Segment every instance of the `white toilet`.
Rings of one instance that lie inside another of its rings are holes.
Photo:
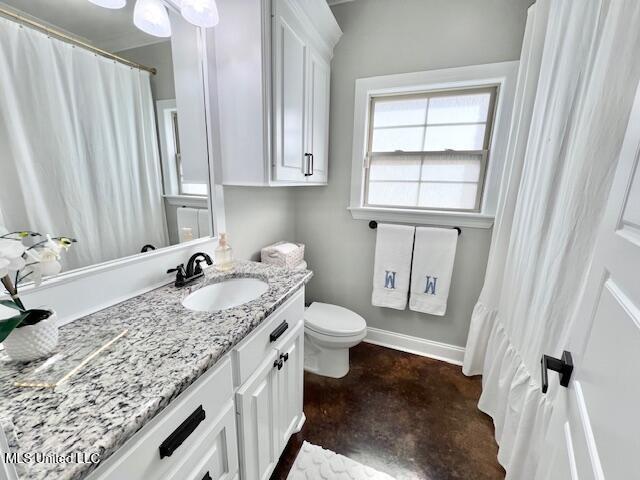
[[[304,317],[305,321],[305,350],[304,369],[319,375],[336,378],[341,378],[349,372],[349,349],[362,341],[366,335],[367,328],[366,321],[359,315],[345,308],[330,304],[314,302],[306,309]]]

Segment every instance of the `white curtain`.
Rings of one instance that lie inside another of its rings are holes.
[[[529,12],[521,60],[515,109],[511,127],[508,156],[484,288],[473,313],[463,368],[464,374],[483,374],[483,390],[478,407],[493,417],[499,449],[498,459],[507,471],[507,478],[520,480],[534,478],[540,447],[553,409],[552,390],[546,397],[540,391],[539,364],[542,353],[560,355],[562,334],[574,312],[588,266],[597,227],[607,195],[640,72],[640,2],[615,0],[538,0]]]
[[[33,229],[40,232],[73,236],[79,241],[63,258],[65,269],[89,265],[137,253],[147,243],[160,247],[168,244],[162,195],[154,110],[148,73],[104,58],[5,19],[0,19],[0,215],[7,230]]]

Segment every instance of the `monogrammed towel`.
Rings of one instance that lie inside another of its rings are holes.
[[[375,306],[392,308],[402,310],[406,308],[409,287],[411,260],[415,227],[386,224],[379,224],[377,232],[373,281],[372,304]]]
[[[440,316],[445,315],[456,250],[458,236],[456,229],[433,228],[421,227],[416,229],[412,269],[410,309],[416,311]]]

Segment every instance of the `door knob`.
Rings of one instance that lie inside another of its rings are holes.
[[[571,353],[567,351],[563,351],[562,357],[558,359],[544,354],[541,359],[541,373],[542,393],[546,393],[548,389],[548,370],[550,370],[558,372],[560,377],[560,385],[564,387],[568,386],[573,370],[573,362]]]

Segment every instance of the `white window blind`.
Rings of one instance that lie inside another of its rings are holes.
[[[492,123],[497,87],[442,91],[416,94],[373,97],[371,101],[365,199],[368,206],[439,210],[480,211],[483,186],[488,158]]]

